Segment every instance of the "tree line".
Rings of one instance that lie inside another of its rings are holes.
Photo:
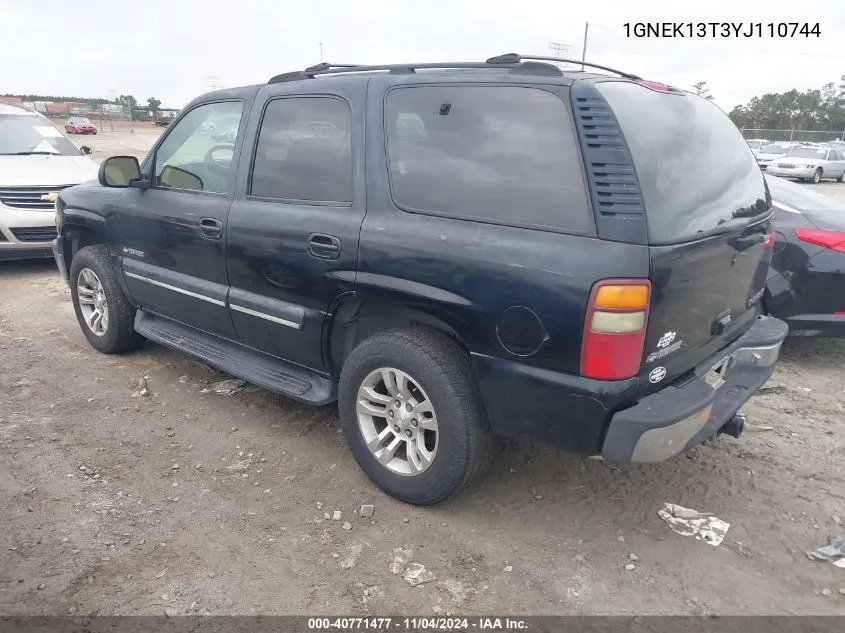
[[[729,112],[729,116],[737,127],[745,129],[813,130],[839,132],[845,131],[845,75],[841,75],[838,85],[831,81],[820,88],[803,91],[793,90],[780,93],[767,93],[761,96],[754,97],[745,104],[736,106]],[[693,86],[693,92],[707,98],[711,98],[705,82],[699,82]]]
[[[110,104],[122,105],[126,107],[130,107],[134,109],[140,107],[135,97],[131,95],[121,95],[113,100],[102,98],[87,98],[30,94],[4,94],[3,97],[13,97],[20,98],[24,101],[32,102],[37,101],[63,103]],[[155,111],[160,109],[162,102],[158,98],[151,97],[147,99],[146,109]]]

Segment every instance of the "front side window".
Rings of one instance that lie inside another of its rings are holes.
[[[580,160],[568,111],[560,98],[545,90],[521,87],[469,86],[411,86],[391,90],[386,97],[385,119],[391,188],[396,205],[411,211],[428,212],[475,220],[534,227],[546,227],[576,232],[592,231],[592,223]]]
[[[242,101],[214,103],[198,106],[185,115],[168,133],[155,155],[156,186],[161,187],[220,193],[226,193],[231,178],[234,152],[234,135],[219,136],[217,122],[224,121],[224,130],[237,129],[241,121],[243,106]]]
[[[266,107],[259,134],[250,187],[250,195],[262,198],[346,205],[352,203],[351,111],[347,102],[331,97],[293,97],[272,100]]]

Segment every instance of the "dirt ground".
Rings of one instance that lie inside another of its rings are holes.
[[[845,342],[800,340],[788,342],[767,393],[755,396],[744,409],[751,423],[774,428],[746,433],[741,440],[726,437],[659,465],[631,466],[606,463],[521,443],[507,442],[481,482],[456,499],[429,510],[406,506],[377,491],[358,469],[339,435],[336,408],[310,409],[255,388],[229,396],[201,391],[222,375],[181,354],[153,345],[121,357],[99,355],[87,344],[74,317],[67,290],[50,261],[0,264],[0,613],[7,614],[447,614],[845,614],[845,569],[807,559],[806,553],[845,533],[845,456],[843,371]],[[656,514],[664,501],[712,513],[731,524],[724,542],[718,547],[674,533]],[[140,135],[104,134],[84,140],[100,159],[114,152],[143,154],[159,130]],[[431,582],[414,587],[390,570],[395,548],[405,548],[435,576]],[[374,516],[364,519],[355,514],[362,504],[374,504]],[[822,190],[845,199],[845,186],[823,185]],[[138,395],[138,379],[146,375],[149,395]],[[339,509],[342,519],[324,518]]]

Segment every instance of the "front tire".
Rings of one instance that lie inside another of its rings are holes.
[[[416,505],[434,505],[447,499],[471,483],[484,471],[492,456],[494,440],[467,355],[451,340],[437,333],[421,328],[389,330],[365,340],[354,349],[344,363],[339,384],[339,403],[340,417],[350,449],[359,465],[376,485],[395,498]]]
[[[145,339],[134,330],[135,310],[127,300],[122,290],[107,247],[102,245],[82,248],[73,259],[70,271],[71,296],[78,322],[89,343],[100,352],[108,354],[122,353],[136,349],[143,345]]]
[[[817,184],[820,182],[822,175],[822,170],[821,168],[817,168],[814,173],[811,179],[812,184]]]

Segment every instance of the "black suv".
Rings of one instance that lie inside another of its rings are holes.
[[[771,200],[762,174],[740,133],[718,107],[685,91],[587,63],[617,76],[560,69],[561,60],[508,54],[479,63],[315,67],[274,77],[262,85],[212,92],[193,101],[167,129],[142,164],[132,157],[111,157],[102,164],[98,182],[63,190],[57,204],[56,261],[70,284],[77,317],[90,344],[105,354],[133,350],[146,339],[175,348],[256,385],[307,403],[324,406],[336,400],[351,452],[375,483],[393,496],[416,505],[444,501],[484,470],[497,435],[540,441],[570,451],[626,462],[661,461],[723,432],[739,437],[743,425],[737,409],[770,377],[787,329],[782,321],[761,316],[760,304],[773,244]],[[223,117],[239,119],[234,143],[215,142],[208,123]]]

